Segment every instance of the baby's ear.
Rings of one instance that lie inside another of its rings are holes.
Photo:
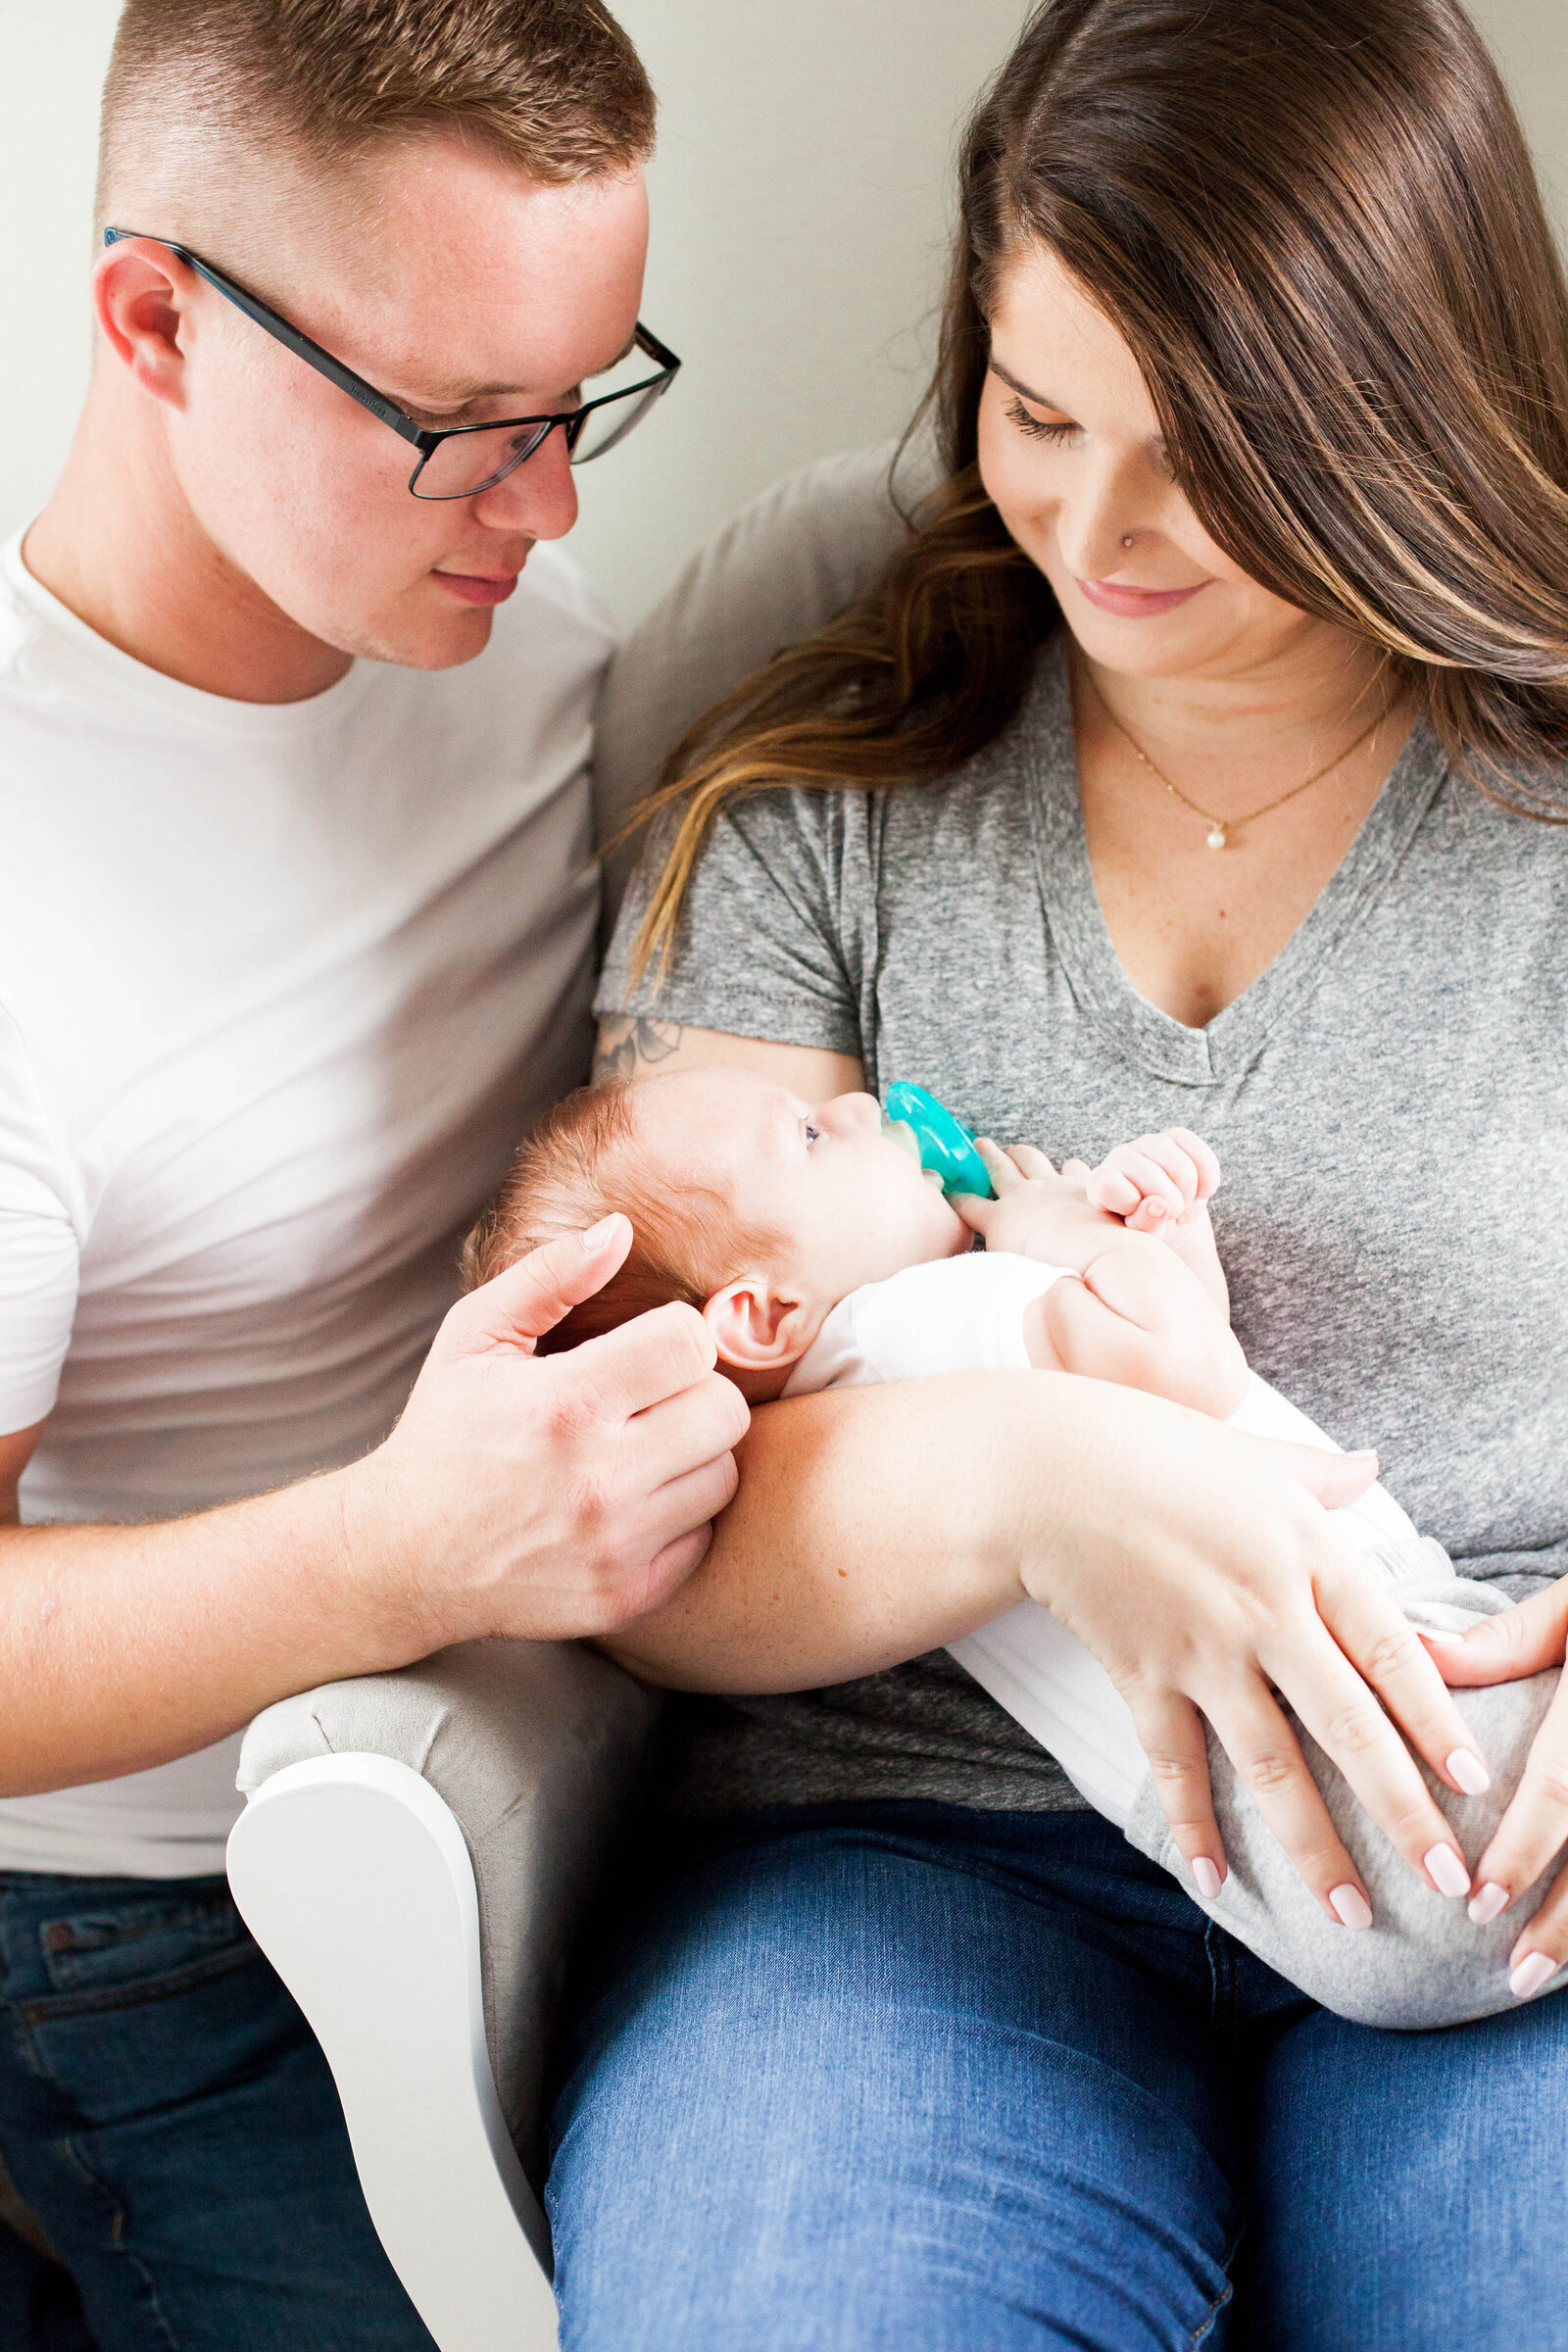
[[[809,1343],[808,1312],[805,1302],[774,1287],[765,1276],[742,1276],[712,1296],[702,1310],[715,1343],[719,1360],[740,1369],[772,1369],[796,1360]]]

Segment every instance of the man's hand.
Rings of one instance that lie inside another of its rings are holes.
[[[715,1347],[700,1314],[672,1303],[561,1354],[538,1358],[535,1345],[575,1303],[599,1290],[623,1262],[633,1236],[626,1217],[612,1216],[590,1232],[550,1243],[456,1305],[445,1319],[396,1429],[382,1446],[344,1476],[344,1531],[352,1572],[376,1589],[404,1594],[413,1620],[427,1626],[432,1647],[479,1635],[553,1640],[608,1633],[665,1601],[704,1556],[713,1517],[731,1501],[738,1481],[732,1449],[748,1428],[749,1412],[736,1387],[715,1372]]]

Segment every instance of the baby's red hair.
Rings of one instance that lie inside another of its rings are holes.
[[[543,1243],[589,1228],[612,1211],[627,1214],[633,1228],[633,1246],[623,1265],[602,1290],[578,1304],[539,1345],[539,1353],[555,1352],[610,1330],[654,1307],[680,1300],[699,1309],[726,1283],[766,1265],[777,1254],[778,1239],[745,1222],[721,1194],[682,1178],[678,1190],[642,1159],[633,1107],[637,1084],[619,1081],[576,1091],[558,1103],[526,1138],[497,1197],[465,1243],[461,1270],[469,1290],[494,1278]]]

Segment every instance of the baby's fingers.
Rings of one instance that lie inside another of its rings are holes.
[[[1091,1182],[1090,1200],[1113,1213],[1127,1218],[1142,1203],[1166,1217],[1180,1218],[1191,1203],[1185,1197],[1180,1179],[1143,1147],[1123,1147],[1113,1153]]]
[[[976,1149],[990,1176],[996,1194],[1000,1199],[1008,1191],[1017,1188],[1025,1179],[1013,1156],[1004,1152],[989,1137],[976,1137]]]
[[[948,1195],[949,1203],[971,1230],[983,1238],[987,1236],[1000,1204],[996,1199],[983,1199],[977,1196],[964,1194]]]
[[[1218,1189],[1221,1178],[1220,1164],[1214,1152],[1203,1140],[1191,1131],[1178,1127],[1168,1131],[1171,1140],[1186,1152],[1193,1164],[1197,1175],[1197,1200],[1205,1200]]]

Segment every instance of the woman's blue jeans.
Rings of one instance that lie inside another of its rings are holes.
[[[928,1805],[876,1805],[759,1816],[712,1834],[674,1835],[572,2032],[550,2192],[565,2352],[1568,2352],[1568,2000],[1560,1995],[1485,2023],[1434,2034],[1374,2033],[1319,2011],[1207,1922],[1178,1888],[1094,1815],[999,1815]]]
[[[298,2007],[244,1929],[222,1877],[162,1883],[0,1874],[0,2155],[24,2205],[52,2240],[57,2266],[0,2222],[0,2352],[433,2352],[431,2340],[398,2282],[368,2222],[330,2071]]]

